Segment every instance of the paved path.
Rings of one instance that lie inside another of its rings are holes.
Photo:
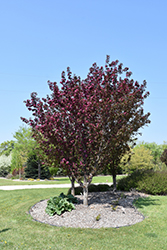
[[[5,186],[0,186],[0,190],[14,190],[27,189],[31,189],[46,188],[70,188],[71,186],[71,184],[46,184],[48,185],[44,184],[40,184],[38,185],[21,185]],[[113,183],[91,183],[96,185],[101,184],[106,184],[110,185]],[[79,184],[75,184],[75,187],[79,186]]]

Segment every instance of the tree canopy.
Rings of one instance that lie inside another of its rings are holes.
[[[138,130],[146,124],[150,122],[148,118],[150,113],[144,114],[143,108],[144,100],[149,94],[146,90],[146,80],[142,85],[130,78],[132,73],[128,68],[124,68],[122,63],[118,64],[118,60],[109,63],[109,56],[107,56],[105,68],[99,67],[94,63],[90,69],[86,79],[84,80],[75,75],[73,77],[69,67],[67,70],[67,79],[64,72],[62,71],[61,90],[56,82],[47,82],[52,93],[51,95],[41,99],[37,97],[37,93],[32,92],[31,98],[25,101],[28,110],[32,111],[33,119],[20,118],[32,127],[34,137],[43,148],[49,158],[57,158],[62,166],[68,170],[69,175],[73,177],[83,187],[84,197],[84,204],[87,204],[88,185],[99,168],[103,168],[105,164],[110,164],[111,172],[115,178],[115,170],[121,158],[129,148],[129,143],[132,143],[138,134]],[[118,77],[124,74],[125,78]]]
[[[0,156],[4,154],[4,155],[9,156],[14,148],[14,143],[16,143],[12,140],[10,141],[4,141],[4,142],[0,144]]]
[[[164,150],[160,158],[163,163],[165,163],[166,167],[167,165],[167,149],[164,149]]]

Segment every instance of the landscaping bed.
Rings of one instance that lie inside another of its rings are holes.
[[[29,212],[33,219],[40,222],[49,224],[55,226],[60,226],[80,228],[102,228],[113,227],[113,228],[132,225],[137,223],[143,221],[144,217],[133,205],[134,200],[143,197],[147,197],[148,195],[142,193],[134,192],[115,192],[110,191],[106,192],[95,192],[89,193],[89,203],[88,207],[84,207],[82,199],[83,199],[82,195],[78,195],[76,196],[79,202],[80,203],[75,205],[76,209],[69,212],[65,212],[60,216],[56,214],[53,216],[49,216],[45,211],[47,204],[47,200],[40,201],[31,208]]]

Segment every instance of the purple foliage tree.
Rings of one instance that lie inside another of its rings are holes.
[[[118,61],[109,62],[109,56],[107,56],[105,68],[99,67],[94,63],[90,69],[86,79],[82,80],[71,73],[69,67],[67,70],[67,80],[63,71],[60,90],[56,82],[48,82],[52,94],[41,100],[37,97],[37,93],[32,93],[30,100],[25,101],[27,108],[33,112],[34,119],[20,118],[32,127],[34,136],[50,159],[57,158],[63,168],[67,170],[69,175],[79,183],[83,188],[84,204],[88,206],[88,186],[99,168],[103,168],[109,163],[114,183],[116,187],[116,168],[122,155],[129,149],[128,143],[134,141],[139,128],[150,122],[148,118],[150,114],[144,115],[142,106],[144,100],[150,93],[145,92],[146,86],[145,80],[141,85],[133,80],[130,80],[131,72],[126,68],[122,69],[122,64],[118,64]],[[125,72],[126,77],[122,79],[117,77]]]

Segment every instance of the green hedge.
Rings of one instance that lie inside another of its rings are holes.
[[[100,184],[96,185],[94,184],[90,184],[88,187],[88,192],[102,192],[109,191],[111,187],[107,184]],[[81,187],[75,187],[75,195],[81,195],[79,194],[83,193],[83,188]],[[71,194],[71,188],[69,189],[67,194]]]
[[[167,171],[158,171],[149,170],[145,171],[137,171],[130,175],[119,180],[117,185],[117,189],[119,190],[126,191],[130,191],[131,189],[135,189],[138,191],[154,195],[167,195]]]

